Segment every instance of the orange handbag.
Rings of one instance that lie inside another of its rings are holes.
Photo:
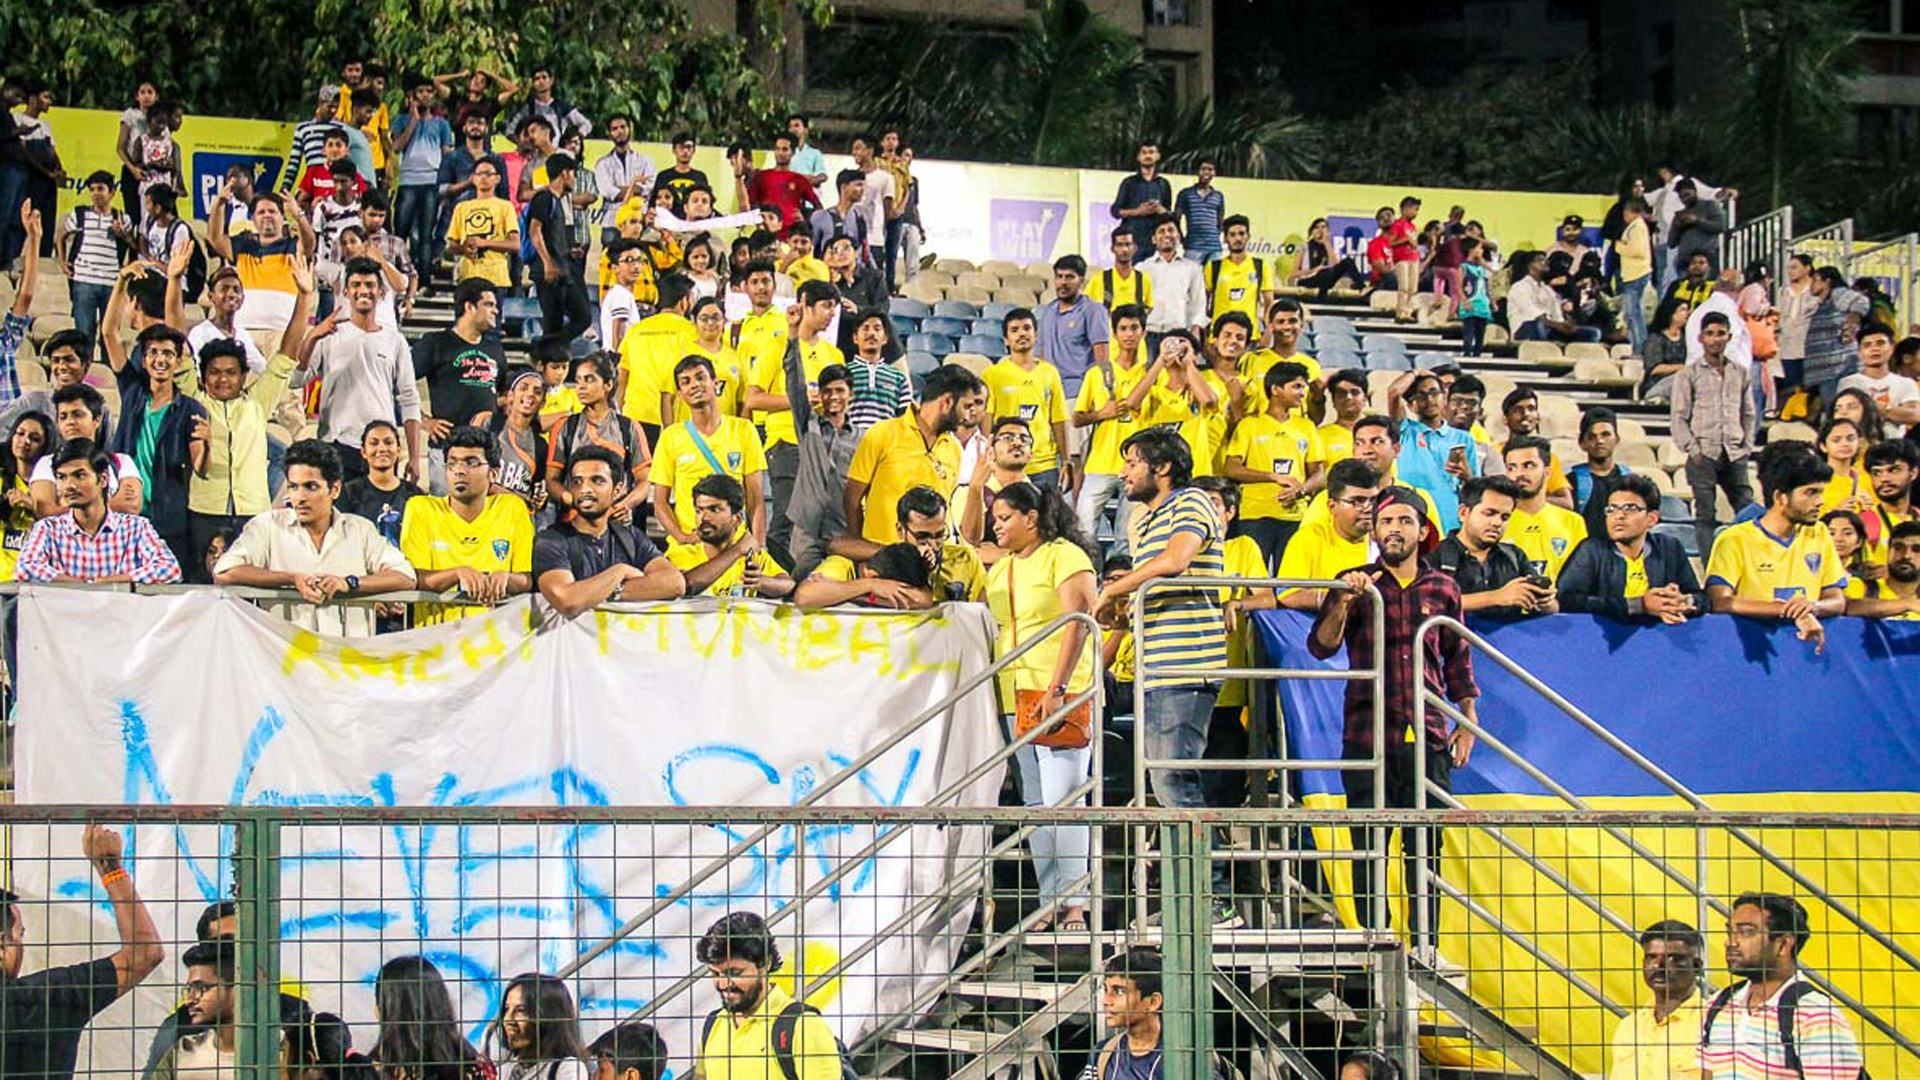
[[[1091,740],[1091,698],[1048,724],[1046,730],[1033,740],[1032,744],[1057,749],[1079,749],[1089,747]],[[1015,690],[1015,711],[1014,734],[1017,740],[1047,720],[1047,690]],[[1008,565],[1009,620],[1012,628],[1013,645],[1017,646],[1017,611],[1014,600],[1016,567]]]

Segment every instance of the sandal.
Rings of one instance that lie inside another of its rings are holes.
[[[1066,933],[1081,933],[1090,931],[1090,924],[1085,916],[1070,916],[1061,921],[1058,928],[1059,932]]]

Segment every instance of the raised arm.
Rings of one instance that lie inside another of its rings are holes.
[[[83,852],[101,879],[102,888],[109,898],[121,946],[110,958],[114,964],[117,996],[126,995],[160,965],[166,956],[159,933],[148,909],[137,893],[122,863],[122,840],[119,834],[97,824],[87,825],[82,840]]]
[[[217,194],[210,212],[207,233],[208,242],[213,251],[225,261],[232,262],[234,257],[230,238],[227,231],[228,206],[231,194],[231,181],[224,181]],[[168,319],[171,323],[171,311]]]
[[[11,311],[18,318],[27,318],[37,284],[42,231],[42,220],[39,211],[28,201],[23,200],[20,210],[21,224],[26,236],[26,242],[23,250],[24,264]]]

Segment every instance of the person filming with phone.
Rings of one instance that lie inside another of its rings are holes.
[[[1551,580],[1535,568],[1527,553],[1505,539],[1507,528],[1522,495],[1514,480],[1504,476],[1470,478],[1460,490],[1460,526],[1438,545],[1429,560],[1434,568],[1456,580],[1465,612],[1497,617],[1516,618],[1559,612],[1558,595]]]

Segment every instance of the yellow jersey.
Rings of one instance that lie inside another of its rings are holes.
[[[660,394],[674,389],[673,368],[692,351],[697,335],[692,323],[675,311],[662,311],[641,320],[628,329],[618,347],[622,366],[626,373],[627,384],[621,412],[637,422],[657,426],[661,423]]]
[[[1535,572],[1556,581],[1561,569],[1575,548],[1587,535],[1585,519],[1579,514],[1548,502],[1538,514],[1519,509],[1515,510],[1507,526],[1504,539],[1520,548],[1532,563]]]
[[[518,220],[511,203],[497,197],[484,199],[476,197],[455,204],[451,211],[447,237],[450,244],[469,239],[482,240],[502,240],[517,236]],[[455,281],[477,276],[503,289],[511,285],[508,253],[497,250],[484,250],[473,256],[462,256],[457,259],[454,273]]]
[[[1032,554],[1024,557],[1009,554],[999,559],[988,572],[986,600],[999,628],[995,654],[1004,656],[1037,634],[1062,612],[1057,588],[1078,574],[1094,575],[1094,568],[1086,551],[1073,541],[1062,538],[1041,544]],[[1014,712],[1017,690],[1044,691],[1051,686],[1063,639],[1057,634],[1026,651],[1004,668],[998,678],[1002,713]],[[1066,684],[1069,696],[1090,688],[1094,673],[1093,641],[1085,641]]]
[[[872,426],[860,437],[847,478],[867,485],[862,535],[866,540],[883,545],[898,542],[896,502],[908,489],[926,485],[948,499],[958,484],[962,449],[954,435],[946,432],[929,444],[920,430],[914,411]]]
[[[965,599],[978,602],[983,596],[987,579],[987,571],[974,548],[964,543],[950,542],[943,545],[941,566],[930,576],[930,583],[938,599],[945,600],[945,585],[956,582],[963,584]],[[828,580],[845,582],[854,580],[857,575],[855,564],[844,556],[832,555],[821,561],[813,572],[813,576]]]
[[[752,377],[755,385],[763,391],[786,397],[784,361],[787,349],[787,340],[783,334],[776,349],[769,343],[758,350],[753,357]],[[818,337],[813,343],[799,342],[799,351],[805,380],[809,388],[817,390],[819,373],[830,364],[845,364],[844,355],[838,347]],[[757,413],[757,417],[763,417],[768,447],[784,443],[797,443],[796,430],[791,412],[782,410]]]
[[[1086,295],[1091,299],[1104,305],[1110,316],[1113,309],[1120,306],[1132,304],[1151,309],[1153,305],[1152,281],[1136,268],[1123,278],[1113,267],[1090,273],[1086,281]]]
[[[1027,422],[1033,439],[1033,453],[1026,470],[1031,474],[1057,469],[1059,463],[1059,450],[1055,444],[1053,425],[1067,420],[1066,399],[1058,369],[1045,360],[1035,360],[1031,368],[1023,367],[1009,357],[989,365],[981,377],[988,390],[988,413],[982,427],[991,433],[994,421],[1002,417],[1017,416]]]
[[[1222,547],[1225,576],[1255,578],[1268,576],[1266,560],[1256,541],[1246,536],[1228,538]],[[1229,667],[1250,667],[1251,623],[1243,619],[1237,629],[1227,635],[1227,661]],[[1224,681],[1215,705],[1230,708],[1243,708],[1248,702],[1246,680],[1233,679]],[[1243,587],[1220,589],[1222,602],[1247,596],[1251,590]]]
[[[1644,552],[1641,557],[1625,559],[1626,567],[1626,575],[1622,594],[1625,600],[1644,596],[1648,591],[1648,579],[1645,566]]]
[[[1345,572],[1370,563],[1374,559],[1371,537],[1364,533],[1359,540],[1350,541],[1341,536],[1329,516],[1304,522],[1288,542],[1282,554],[1275,576],[1282,578],[1330,580]],[[1282,596],[1301,591],[1298,587],[1280,590]]]
[[[1244,354],[1236,364],[1245,387],[1243,406],[1243,415],[1257,415],[1267,412],[1268,401],[1265,385],[1266,374],[1274,366],[1284,361],[1298,363],[1307,369],[1307,376],[1310,382],[1318,382],[1322,377],[1322,369],[1316,359],[1307,354],[1298,352],[1284,358],[1272,349],[1257,349]]]
[[[764,578],[776,576],[785,572],[765,550],[759,550],[745,557],[735,559],[728,568],[697,596],[747,596],[743,585],[746,567],[751,560]],[[684,571],[691,571],[712,559],[702,544],[683,544],[672,540],[664,554],[672,564]],[[729,545],[738,541],[747,530],[747,525],[743,522],[728,541]]]
[[[1210,318],[1215,319],[1228,312],[1237,311],[1246,315],[1253,323],[1256,335],[1264,322],[1260,301],[1262,292],[1268,290],[1271,284],[1271,267],[1258,257],[1245,255],[1239,263],[1225,255],[1205,265],[1204,271],[1210,306]]]
[[[1212,371],[1202,371],[1201,376],[1215,395],[1215,404],[1202,407],[1183,391],[1177,391],[1168,386],[1164,373],[1146,398],[1140,424],[1144,427],[1173,427],[1188,445],[1192,455],[1194,476],[1215,475],[1216,446],[1216,428],[1224,430],[1227,394],[1224,382]]]
[[[16,581],[16,567],[19,554],[36,520],[32,507],[28,505],[24,507],[7,507],[4,514],[0,516],[0,535],[4,539],[0,544],[0,582]],[[23,492],[29,490],[28,476],[23,473],[15,477],[14,488]]]
[[[796,287],[808,281],[828,281],[832,272],[822,260],[815,257],[806,257],[793,259],[784,271]]]
[[[1820,512],[1823,516],[1848,499],[1857,498],[1869,508],[1877,501],[1869,474],[1857,465],[1849,470],[1835,470],[1823,494]]]
[[[1698,1047],[1705,1009],[1702,993],[1697,992],[1662,1019],[1657,1019],[1653,1005],[1642,1006],[1616,1021],[1611,1046],[1611,1061],[1605,1080],[1695,1080],[1706,1073],[1698,1064]]]
[[[569,415],[581,411],[583,404],[578,397],[574,388],[565,384],[548,387],[540,411],[540,415],[561,414]]]
[[[1339,462],[1353,457],[1353,433],[1352,429],[1335,421],[1322,425],[1318,429],[1324,457],[1324,463],[1330,468]]]
[[[1317,427],[1303,417],[1292,416],[1282,420],[1264,414],[1244,417],[1234,430],[1223,455],[1228,458],[1241,458],[1247,469],[1289,477],[1305,483],[1314,463],[1324,458]],[[1302,518],[1308,500],[1302,497],[1287,505],[1280,500],[1278,483],[1268,482],[1242,482],[1239,516],[1244,519],[1274,519],[1297,522]]]
[[[675,517],[682,529],[692,533],[696,522],[692,489],[702,478],[719,472],[732,476],[746,485],[755,482],[749,478],[767,469],[764,448],[757,432],[748,420],[733,416],[721,416],[719,427],[711,434],[700,433],[689,420],[664,426],[652,460],[651,479],[671,491]]]
[[[1130,367],[1116,363],[1089,370],[1083,381],[1075,408],[1075,412],[1093,412],[1116,400],[1124,401],[1144,378],[1149,368],[1136,360]],[[1089,474],[1117,475],[1122,468],[1121,446],[1142,424],[1139,413],[1129,412],[1095,424],[1089,440],[1085,467]]]
[[[723,343],[717,349],[709,350],[696,341],[686,354],[704,356],[713,363],[715,374],[715,397],[720,414],[727,416],[745,416],[744,404],[747,375],[743,361],[734,350]],[[673,422],[685,421],[691,417],[691,408],[676,395]]]
[[[1707,584],[1729,586],[1736,597],[1761,600],[1785,600],[1800,596],[1813,601],[1826,589],[1844,589],[1850,577],[1838,556],[1827,528],[1822,523],[1795,529],[1790,537],[1778,537],[1767,531],[1757,519],[1729,526],[1716,537],[1706,568]]]
[[[481,512],[471,523],[457,515],[448,497],[416,496],[408,500],[403,515],[400,542],[401,552],[418,572],[469,567],[481,573],[530,573],[534,536],[532,520],[525,502],[514,494],[489,494]],[[439,624],[486,611],[486,607],[433,604],[415,604],[415,626]]]
[[[1330,522],[1331,518],[1328,506],[1328,491],[1324,488],[1314,494],[1302,517],[1303,526],[1316,522]],[[1430,493],[1414,485],[1403,485],[1419,494],[1424,505],[1429,526],[1437,535],[1444,535],[1436,505]],[[1381,480],[1382,487],[1401,483],[1397,478],[1390,474]]]

